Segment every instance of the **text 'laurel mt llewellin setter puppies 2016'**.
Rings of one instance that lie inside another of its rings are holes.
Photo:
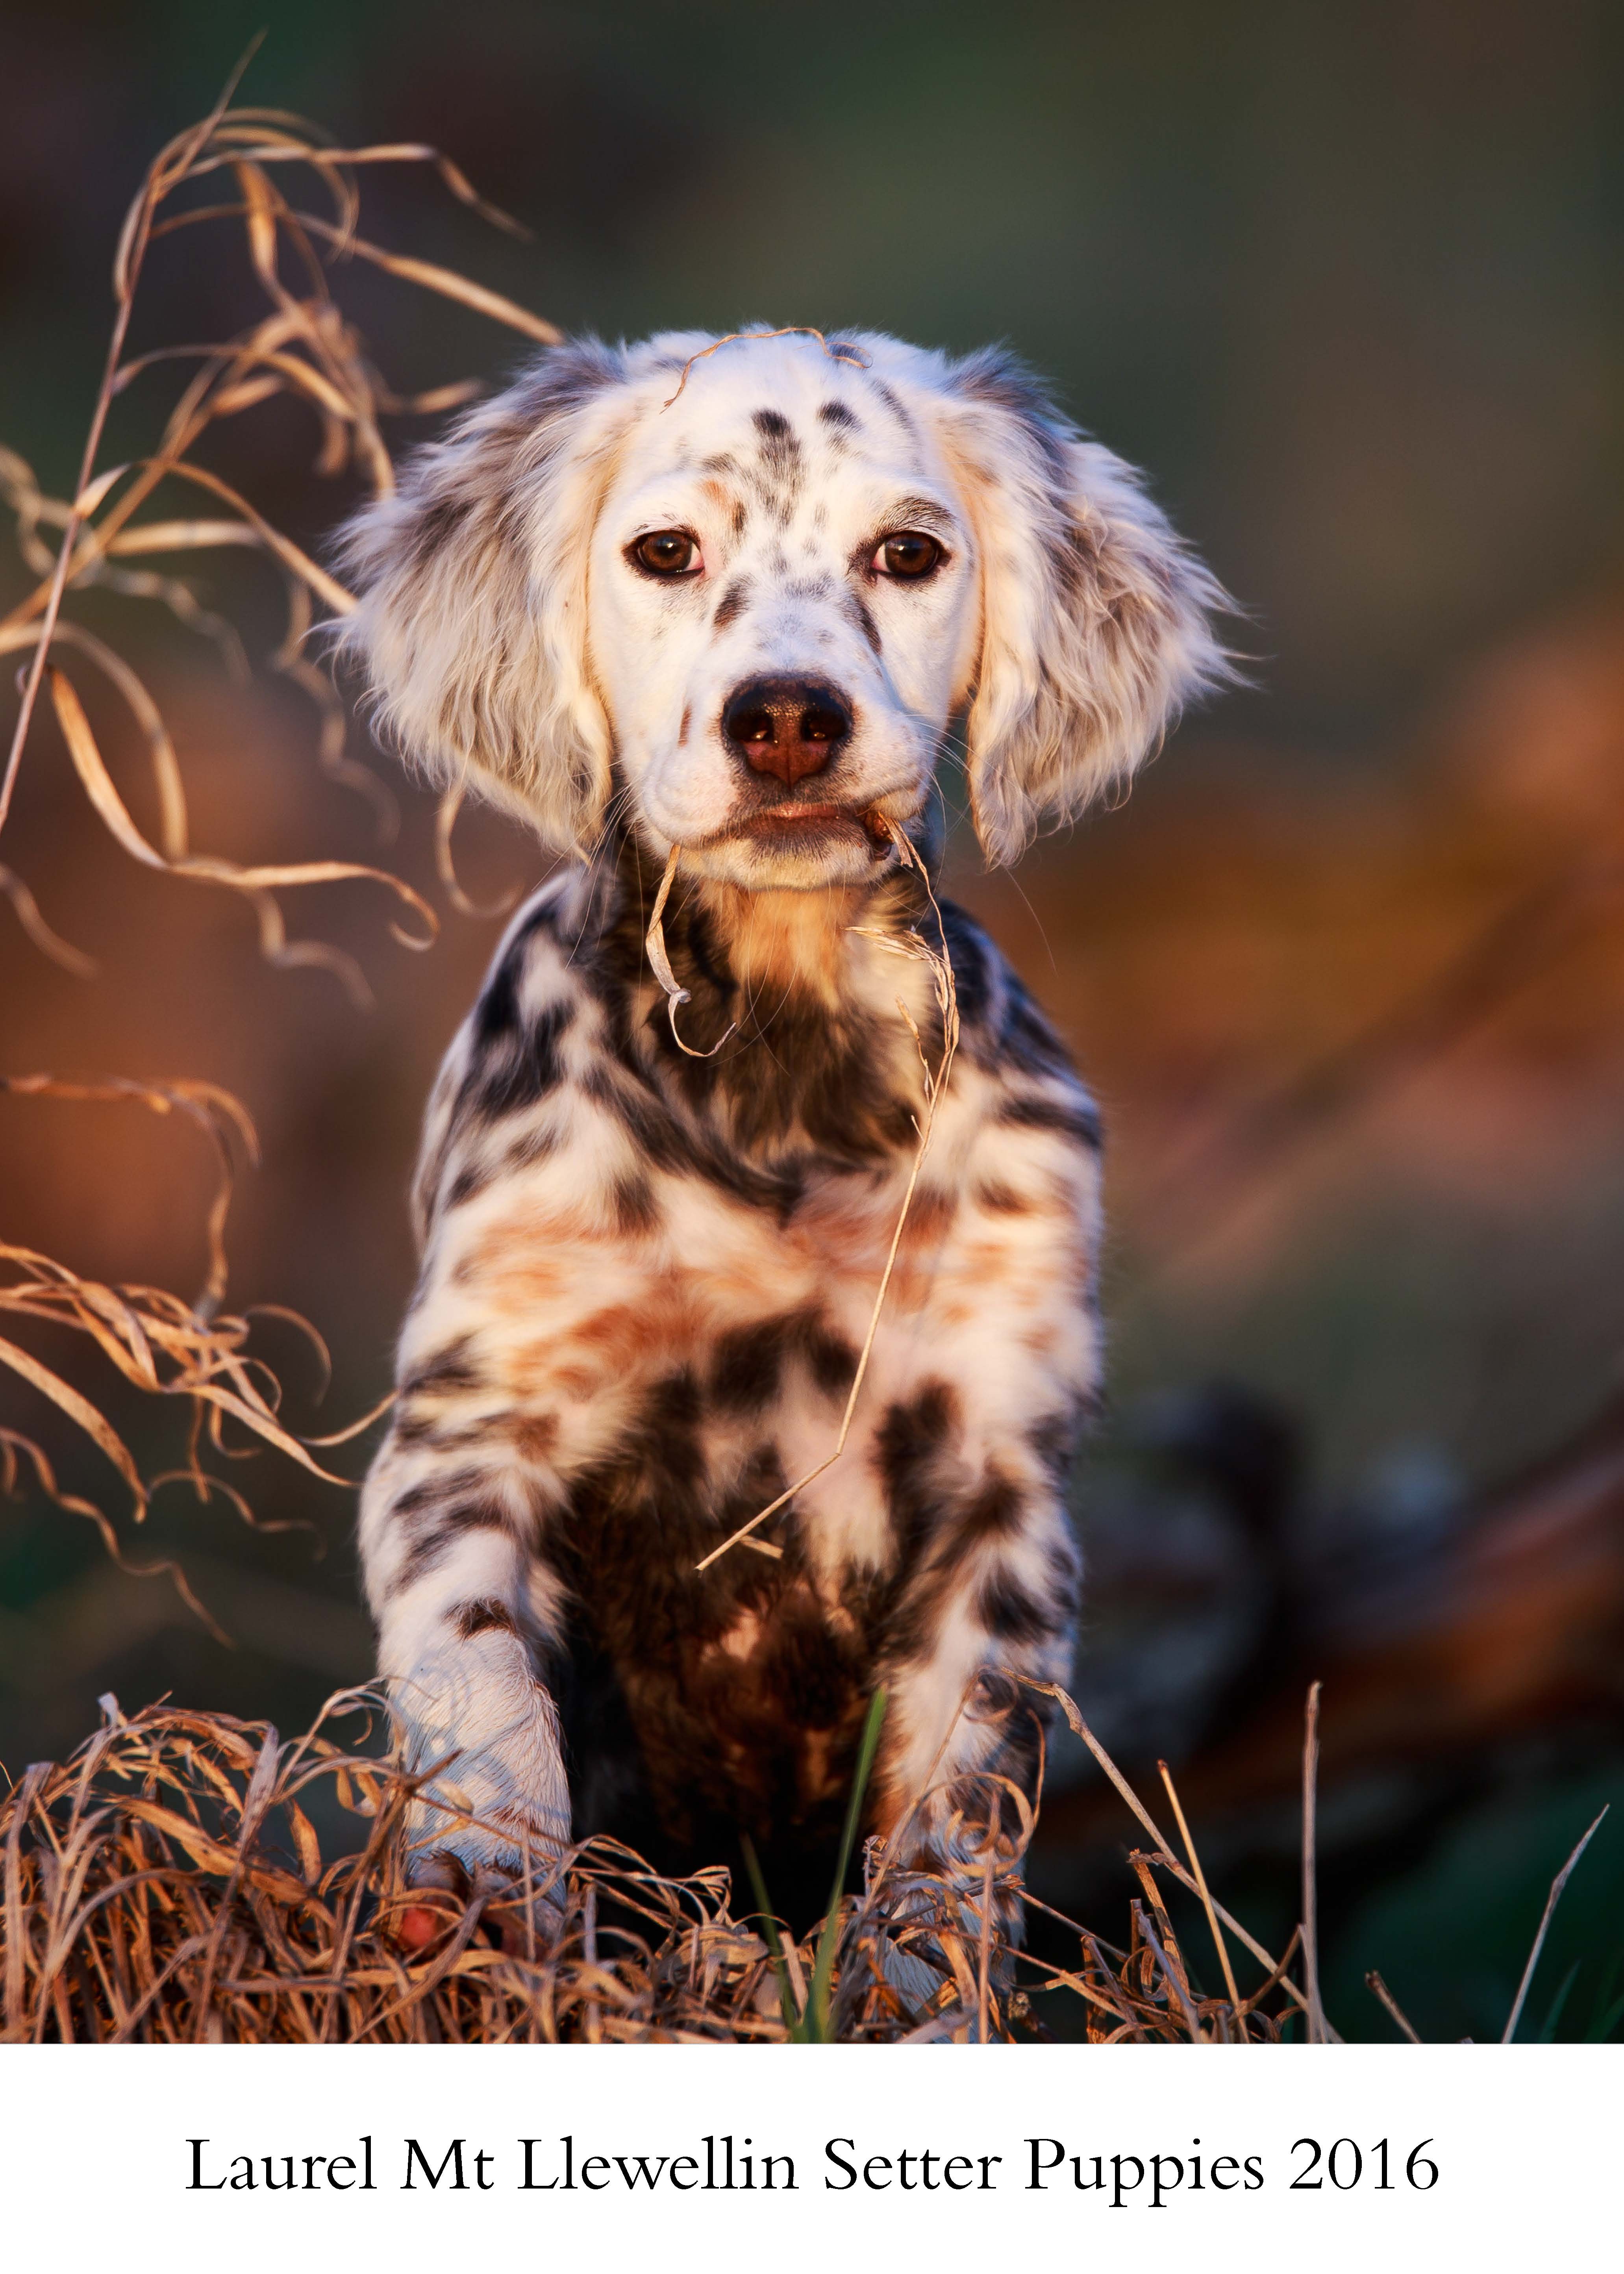
[[[351,524],[345,553],[363,598],[341,634],[390,737],[443,781],[470,778],[568,859],[513,920],[432,1092],[414,1194],[422,1270],[400,1344],[397,1404],[365,1491],[360,1534],[380,1655],[425,1788],[410,1827],[414,1880],[431,1887],[518,1873],[542,1888],[563,1842],[608,1832],[670,1871],[736,1856],[748,1834],[791,1916],[823,1898],[870,1696],[889,1693],[864,1825],[907,1859],[974,1878],[993,1792],[1033,1781],[1044,1701],[1009,1675],[1051,1683],[1067,1675],[1080,1581],[1064,1487],[1076,1432],[1097,1392],[1098,1121],[1063,1046],[990,940],[930,886],[944,840],[937,762],[961,721],[974,825],[996,863],[1131,774],[1189,697],[1229,675],[1210,622],[1224,597],[1118,458],[1071,427],[1016,362],[993,350],[955,360],[878,335],[756,334],[562,344],[409,464],[399,490]]]

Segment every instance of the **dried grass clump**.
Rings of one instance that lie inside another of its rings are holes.
[[[312,704],[316,760],[327,775],[367,798],[386,841],[399,819],[394,794],[372,770],[346,756],[346,706],[308,648],[318,610],[341,616],[355,605],[346,590],[198,454],[232,422],[277,397],[300,404],[318,431],[315,471],[387,494],[395,479],[380,420],[445,410],[478,392],[471,380],[405,395],[390,388],[333,295],[334,277],[357,260],[545,344],[560,337],[551,323],[450,269],[383,248],[358,234],[360,178],[377,165],[427,166],[459,202],[502,228],[514,229],[439,151],[410,142],[345,149],[308,123],[275,109],[230,105],[245,59],[214,109],[158,153],[130,206],[114,256],[110,339],[71,498],[51,497],[23,456],[0,445],[0,497],[33,586],[0,614],[0,661],[21,690],[0,774],[0,832],[4,832],[36,716],[52,714],[86,802],[86,825],[103,827],[130,859],[171,879],[236,893],[255,915],[262,954],[279,968],[324,968],[364,1009],[372,994],[356,960],[325,941],[289,938],[281,895],[304,886],[349,881],[383,888],[415,925],[390,928],[403,946],[428,947],[439,930],[436,914],[408,883],[384,868],[331,858],[241,863],[194,850],[181,760],[158,703],[128,659],[75,614],[86,591],[156,606],[208,641],[239,682],[249,674],[237,629],[208,607],[184,570],[226,552],[253,553],[282,589],[286,627],[271,662]],[[131,1559],[118,1527],[143,1522],[154,1491],[177,1480],[254,1521],[242,1493],[204,1466],[205,1453],[234,1457],[228,1424],[329,1483],[342,1485],[312,1456],[360,1433],[376,1413],[327,1437],[297,1439],[279,1419],[282,1387],[268,1364],[248,1350],[249,1318],[223,1312],[228,1273],[223,1236],[236,1156],[257,1163],[258,1138],[241,1102],[212,1084],[184,1078],[153,1083],[109,1074],[87,1081],[0,1073],[0,1096],[130,1103],[193,1121],[209,1139],[220,1172],[207,1221],[208,1277],[192,1300],[158,1288],[103,1285],[64,1263],[0,1237],[0,1322],[73,1330],[83,1367],[48,1363],[39,1352],[0,1335],[0,1390],[20,1382],[113,1466],[128,1496],[121,1513],[59,1487],[53,1457],[32,1434],[0,1428],[0,1495],[28,1480],[64,1510],[94,1523],[115,1562],[135,1577],[169,1576],[196,1615],[214,1625],[173,1561]],[[264,311],[236,336],[131,349],[131,328],[152,254],[169,237],[199,243],[228,270],[241,254]],[[191,1427],[184,1467],[147,1479],[101,1404],[96,1356],[133,1389],[187,1402]],[[33,947],[82,980],[96,976],[95,963],[51,927],[26,879],[0,862],[0,889]],[[104,755],[97,719],[117,714],[150,769],[158,827],[144,834]],[[146,401],[166,386],[170,400],[155,439],[105,464],[109,418],[130,390]],[[474,913],[457,885],[450,843],[460,790],[441,805],[436,849],[441,885],[453,907]],[[281,1310],[311,1337],[325,1369],[326,1351],[314,1329]]]
[[[879,1841],[869,1842],[865,1895],[843,1901],[836,1920],[826,2030],[805,2028],[820,1935],[793,1944],[757,1915],[735,1916],[726,1868],[667,1879],[617,1842],[590,1840],[564,1859],[556,1934],[537,1928],[546,1910],[509,1888],[484,1888],[446,1904],[445,1931],[425,1953],[408,1956],[392,1930],[409,1903],[400,1869],[402,1819],[421,1779],[366,1746],[380,1708],[366,1693],[341,1694],[307,1736],[285,1744],[269,1725],[158,1706],[128,1719],[106,1698],[103,1726],[67,1764],[31,1766],[0,1807],[4,1926],[3,2042],[462,2043],[665,2042],[1008,2042],[1055,2033],[1098,2042],[1279,2041],[1283,2022],[1311,2001],[1258,1944],[1229,1923],[1264,1977],[1248,1997],[1203,1995],[1167,1913],[1158,1879],[1205,1887],[1161,1842],[1130,1859],[1142,1883],[1124,1948],[1062,1920],[1077,1955],[1071,1965],[1010,1949],[998,1918],[1018,1886],[1036,1813],[1022,1808],[1017,1830],[996,1830],[981,1885],[889,1867]]]

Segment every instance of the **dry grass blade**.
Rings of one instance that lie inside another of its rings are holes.
[[[399,1829],[416,1784],[367,1734],[377,1700],[346,1691],[296,1743],[229,1717],[156,1707],[128,1717],[108,1698],[105,1724],[68,1763],[34,1766],[0,1803],[4,1919],[4,2041],[315,2043],[788,2042],[793,2038],[766,1942],[733,1911],[727,1873],[715,1868],[673,1880],[611,1841],[583,1842],[564,1858],[560,1931],[544,1948],[520,1894],[485,1885],[448,1909],[440,1942],[409,1961],[394,1940],[391,1923],[402,1903]],[[1070,1970],[1011,1951],[999,1922],[999,1900],[1018,1875],[1031,1827],[1030,1814],[968,1882],[920,1870],[898,1875],[891,1910],[843,1903],[822,1930],[781,1949],[795,2008],[824,1972],[831,2034],[845,2042],[1008,2041],[1032,2024],[1033,1999],[1072,2003],[1094,2041],[1170,2042],[1225,2035],[1229,2019],[1220,2003],[1196,2007],[1163,1935],[1150,1924],[1116,1969],[1100,1939],[1078,1931],[1082,1964]],[[920,1957],[937,1992],[912,2005],[888,1979],[887,1952],[897,1947]]]
[[[1400,2007],[1379,1971],[1372,1970],[1365,1975],[1366,1984],[1410,2042],[1418,2044],[1423,2042]]]
[[[695,364],[710,357],[726,345],[740,340],[765,340],[793,335],[810,336],[817,341],[830,358],[867,369],[867,359],[846,346],[831,347],[823,331],[810,326],[791,326],[760,331],[724,335],[688,359],[682,368],[675,391],[661,408],[672,408],[686,388],[688,376]]]
[[[1135,1916],[1138,1927],[1156,1962],[1168,1987],[1169,1997],[1176,2001],[1192,2044],[1204,2042],[1200,2021],[1179,1971],[1174,1965],[1146,1914],[1135,1905]]]
[[[365,240],[342,233],[312,216],[301,215],[303,224],[341,248],[345,253],[357,255],[390,274],[453,300],[543,344],[558,344],[564,335],[558,328],[502,296],[439,265],[411,257],[392,253]]]
[[[1229,2000],[1238,2017],[1242,2014],[1242,2005],[1227,1945],[1218,1921],[1192,1836],[1190,1832],[1168,1764],[1164,1760],[1159,1763],[1159,1768],[1198,1887],[1210,1931],[1218,1954]],[[1238,2023],[1244,2036],[1244,2015]]]
[[[1196,1881],[1173,1854],[1144,1805],[1065,1691],[1056,1684],[1041,1683],[1024,1675],[1011,1675],[1024,1687],[1058,1702],[1071,1729],[1084,1743],[1139,1822],[1148,1831],[1156,1847],[1151,1861],[1171,1873],[1192,1894],[1200,1893]],[[1307,1999],[1283,1973],[1284,1961],[1276,1962],[1230,1912],[1214,1900],[1213,1907],[1218,1917],[1270,1975],[1281,1974],[1281,1985],[1304,2013],[1307,2009]]]
[[[94,960],[60,937],[46,922],[29,887],[6,866],[0,863],[0,891],[9,900],[26,935],[41,953],[74,976],[86,979],[94,978],[98,968]]]
[[[1318,1962],[1317,1881],[1317,1796],[1320,1685],[1317,1681],[1310,1686],[1306,1700],[1302,1775],[1302,1934],[1304,1980],[1307,1997],[1306,2027],[1309,2044],[1323,2044],[1328,2041],[1327,2027],[1320,1996]]]
[[[0,1078],[0,1093],[81,1103],[137,1103],[159,1114],[184,1116],[209,1141],[218,1174],[206,1223],[208,1269],[204,1288],[192,1306],[162,1290],[102,1284],[28,1248],[0,1240],[0,1314],[79,1333],[95,1347],[126,1384],[147,1395],[180,1399],[191,1407],[188,1465],[147,1482],[123,1439],[92,1397],[9,1336],[0,1336],[0,1367],[48,1401],[109,1460],[130,1495],[130,1517],[140,1524],[156,1487],[177,1479],[189,1484],[201,1502],[221,1495],[251,1524],[254,1519],[240,1492],[199,1465],[203,1439],[223,1450],[222,1427],[228,1418],[325,1482],[344,1486],[279,1419],[280,1388],[267,1367],[247,1351],[251,1321],[221,1312],[228,1276],[223,1231],[233,1187],[233,1144],[256,1161],[258,1139],[246,1111],[230,1093],[203,1082],[145,1083],[120,1078],[82,1083],[37,1074]],[[28,1465],[36,1486],[58,1508],[94,1523],[110,1556],[132,1577],[169,1576],[188,1608],[222,1640],[226,1639],[173,1561],[134,1563],[125,1555],[114,1524],[102,1508],[58,1487],[50,1461],[39,1445],[13,1431],[0,1430],[0,1488],[16,1490],[19,1461]],[[327,1353],[319,1336],[296,1314],[266,1306],[311,1338],[325,1371]],[[326,1441],[341,1443],[374,1414]]]
[[[343,881],[368,881],[380,884],[423,919],[429,937],[420,941],[396,930],[395,936],[410,945],[426,945],[438,930],[438,921],[431,908],[410,885],[389,872],[364,864],[329,861],[244,867],[221,860],[193,855],[170,860],[151,845],[136,827],[109,773],[82,704],[71,681],[53,666],[49,673],[52,703],[75,769],[96,814],[124,852],[144,865],[191,879],[228,886],[250,896],[287,887]]]
[[[444,793],[437,808],[435,827],[435,853],[437,871],[449,903],[461,914],[481,919],[493,918],[508,912],[519,896],[517,887],[512,887],[491,902],[483,904],[474,901],[464,892],[457,876],[452,843],[455,826],[465,795],[465,785],[460,780]]]
[[[1553,1881],[1538,1927],[1501,2040],[1502,2044],[1510,2044],[1515,2037],[1555,1909],[1571,1875],[1610,1809],[1605,1805],[1583,1834]]]
[[[168,1577],[185,1607],[215,1638],[229,1647],[231,1641],[195,1593],[181,1564],[166,1557],[139,1563],[128,1558],[112,1523],[97,1505],[60,1488],[49,1458],[37,1444],[15,1431],[0,1427],[0,1493],[9,1496],[15,1493],[23,1463],[32,1468],[37,1487],[59,1509],[89,1521],[96,1528],[109,1558],[125,1575],[141,1580]]]

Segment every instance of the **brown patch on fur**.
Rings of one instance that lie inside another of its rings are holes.
[[[455,1626],[459,1637],[465,1641],[484,1631],[499,1630],[516,1636],[519,1630],[512,1614],[504,1604],[492,1598],[465,1604],[455,1615]]]
[[[978,1182],[971,1196],[976,1205],[992,1213],[1016,1216],[1032,1213],[1034,1204],[1002,1180],[986,1179]]]
[[[513,1431],[513,1439],[516,1449],[524,1459],[536,1463],[545,1462],[550,1458],[556,1446],[559,1434],[559,1420],[555,1413],[523,1416]]]
[[[921,1184],[914,1191],[903,1235],[905,1245],[917,1247],[940,1242],[951,1227],[958,1212],[957,1194],[943,1187]]]
[[[848,928],[861,920],[868,896],[855,887],[816,892],[751,891],[706,882],[700,895],[716,925],[734,975],[747,991],[776,997],[792,990],[834,1007],[843,1000],[842,974],[850,951]]]

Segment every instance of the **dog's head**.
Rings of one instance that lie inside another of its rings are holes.
[[[662,858],[674,842],[698,873],[751,889],[864,883],[896,858],[883,819],[906,825],[922,817],[950,723],[964,713],[972,814],[989,859],[1012,860],[1043,823],[1068,820],[1149,754],[1188,697],[1228,675],[1208,621],[1223,597],[1119,459],[1075,432],[1012,358],[991,350],[958,361],[871,334],[840,335],[663,335],[630,349],[581,341],[544,352],[526,376],[408,464],[399,491],[351,524],[346,556],[363,593],[343,644],[363,664],[383,719],[409,754],[443,779],[470,772],[560,848],[590,846],[615,805]]]

